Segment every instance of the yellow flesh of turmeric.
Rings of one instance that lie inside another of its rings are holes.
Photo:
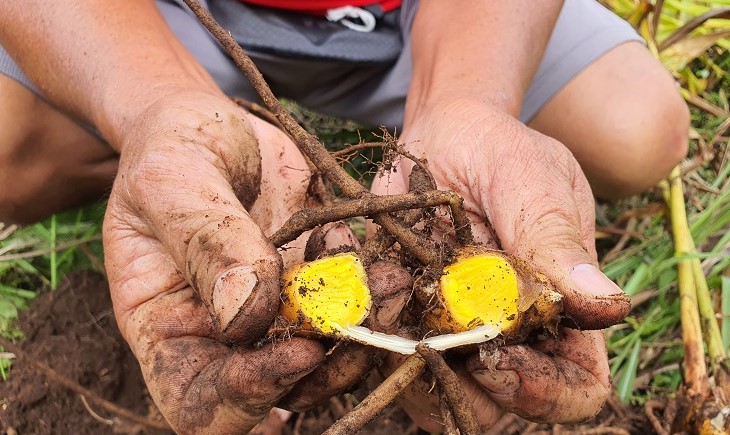
[[[283,316],[291,320],[302,322],[302,327],[316,330],[325,334],[336,334],[343,327],[360,324],[367,317],[371,304],[371,298],[367,283],[366,271],[356,254],[347,253],[324,258],[300,265],[289,271],[285,277],[284,298],[281,312]]]
[[[505,258],[492,254],[480,254],[461,259],[446,267],[440,281],[440,287],[444,305],[450,316],[449,322],[456,331],[465,331],[480,325],[496,325],[502,330],[507,330],[518,322],[519,284],[515,269]]]

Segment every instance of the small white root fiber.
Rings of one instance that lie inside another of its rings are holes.
[[[407,355],[416,353],[416,347],[420,342],[394,335],[377,332],[361,326],[350,326],[344,327],[336,325],[342,336],[363,344]],[[483,325],[471,330],[458,333],[441,335],[427,338],[420,341],[434,350],[442,351],[466,345],[482,343],[494,339],[501,331],[497,325]]]

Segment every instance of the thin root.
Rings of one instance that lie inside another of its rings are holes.
[[[658,435],[668,435],[670,430],[667,430],[655,413],[657,410],[661,410],[665,408],[665,405],[657,400],[653,400],[646,401],[644,408],[645,414],[652,425],[652,426]]]
[[[109,412],[132,422],[143,425],[150,428],[161,430],[172,430],[167,423],[153,420],[136,414],[102,398],[92,391],[80,385],[76,382],[64,376],[45,364],[33,358],[18,346],[0,336],[0,345],[14,354],[19,359],[26,362],[31,366],[42,373],[50,380],[84,397],[89,401]]]
[[[114,420],[107,419],[101,416],[94,411],[90,406],[84,395],[79,395],[80,398],[85,408],[90,415],[97,421],[103,424],[111,426],[115,424]]]

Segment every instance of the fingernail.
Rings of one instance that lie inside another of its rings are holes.
[[[590,264],[579,264],[572,269],[571,273],[571,277],[575,284],[584,292],[591,295],[600,296],[610,296],[623,294],[623,291],[612,281],[607,277],[597,268]]]
[[[326,250],[331,250],[339,248],[343,246],[355,246],[359,244],[353,237],[353,235],[348,226],[341,222],[337,222],[328,229],[323,236],[324,248]]]
[[[407,299],[411,295],[407,294],[400,294],[395,297],[383,302],[379,308],[376,316],[376,320],[379,325],[378,326],[386,332],[393,332],[390,330],[397,326],[397,320],[405,304]]]
[[[510,395],[516,393],[520,387],[521,383],[519,376],[516,371],[510,370],[479,370],[472,372],[472,376],[486,389],[493,393],[503,395]]]
[[[213,310],[217,314],[221,330],[225,330],[238,313],[241,307],[251,294],[259,281],[252,267],[248,266],[238,266],[224,272],[218,277],[213,291],[212,300]]]

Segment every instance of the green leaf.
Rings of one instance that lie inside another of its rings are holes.
[[[722,318],[722,327],[721,331],[722,335],[724,349],[730,349],[730,278],[723,276],[721,278],[721,290],[722,302],[721,306]]]
[[[647,279],[649,272],[649,268],[646,263],[641,263],[637,268],[635,272],[631,276],[624,287],[624,292],[629,296],[633,296],[645,289],[648,283]]]
[[[18,312],[16,306],[9,301],[3,298],[0,298],[0,317],[3,317],[7,319],[12,319],[17,318]]]
[[[624,403],[628,403],[634,388],[634,384],[636,377],[637,368],[638,368],[641,345],[642,342],[639,338],[634,344],[630,356],[618,381],[617,392],[619,399]]]

